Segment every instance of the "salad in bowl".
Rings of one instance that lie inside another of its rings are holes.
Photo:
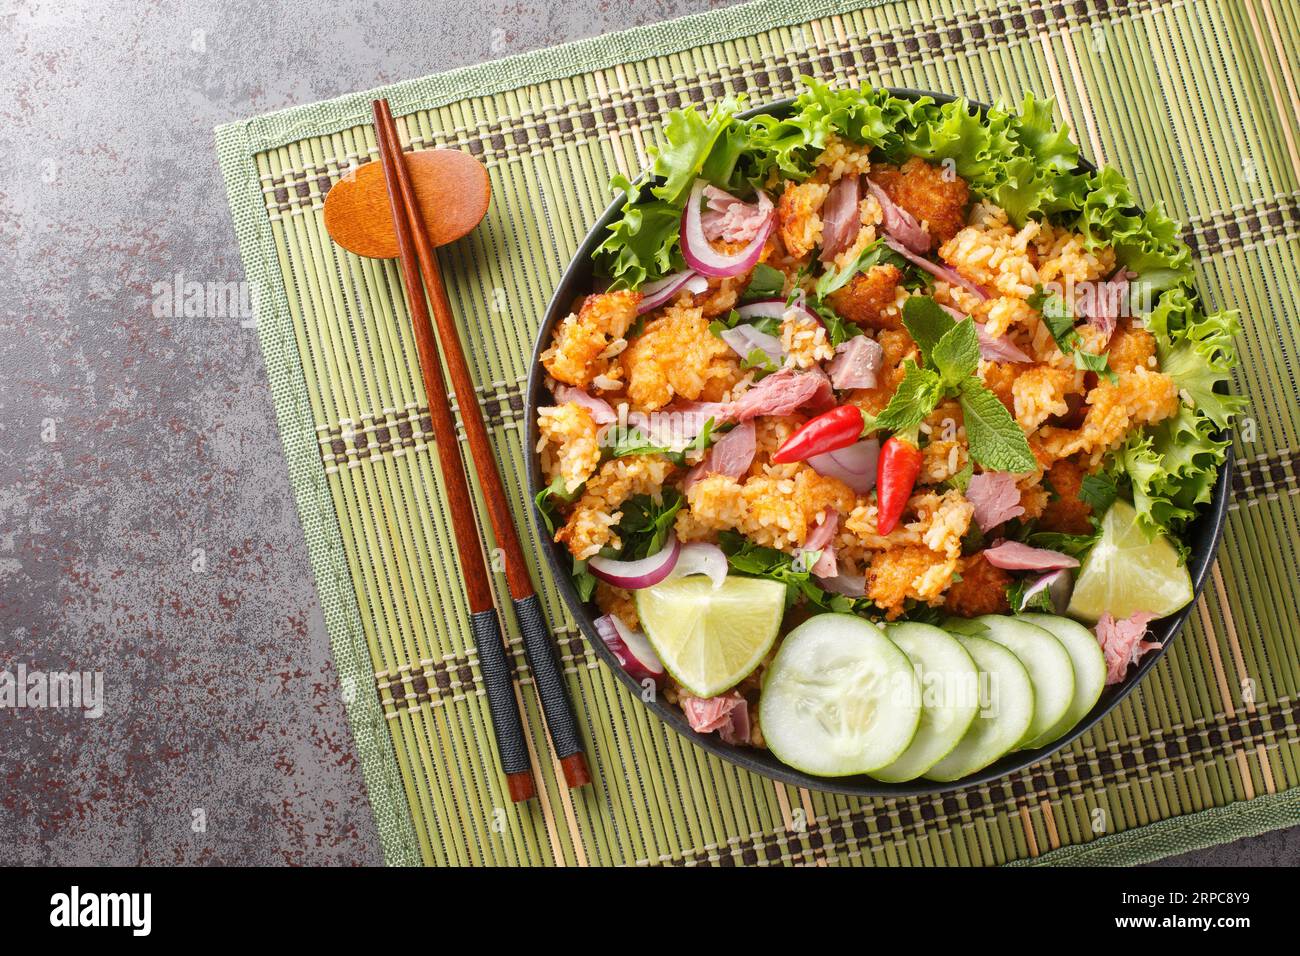
[[[1217,495],[1237,398],[1227,394],[1237,314],[1205,312],[1193,287],[1189,251],[1160,207],[1142,210],[1119,172],[1090,167],[1052,117],[1052,103],[1028,95],[1018,110],[873,88],[835,89],[812,79],[794,102],[744,115],[735,101],[668,114],[647,175],[614,183],[623,195],[568,276],[542,332],[529,421],[538,518],[604,650],[669,715],[722,752],[817,779],[851,777],[897,785],[944,786],[1059,748],[1126,690],[1185,615],[1207,555],[1201,519]]]

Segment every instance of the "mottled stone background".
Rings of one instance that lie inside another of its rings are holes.
[[[725,2],[628,0],[372,2],[68,3],[57,0],[3,0],[0,15],[0,459],[0,668],[103,671],[107,712],[98,720],[47,710],[4,711],[0,718],[0,863],[380,863],[377,840],[341,702],[288,484],[255,333],[234,319],[154,317],[152,288],[178,274],[204,282],[243,278],[210,132],[221,122],[720,5]],[[1294,830],[1194,855],[1195,861],[1267,863],[1300,857]]]

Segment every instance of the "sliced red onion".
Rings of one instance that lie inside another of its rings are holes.
[[[876,485],[879,439],[873,438],[863,440],[849,446],[807,458],[807,464],[820,475],[840,480],[859,495],[866,495]]]
[[[825,590],[848,597],[859,598],[865,596],[866,584],[865,574],[853,575],[841,573],[835,576],[821,579],[818,583]]]
[[[609,424],[617,419],[617,415],[608,402],[603,399],[592,396],[583,389],[572,386],[556,383],[551,389],[557,403],[562,404],[572,403],[584,408],[590,412],[593,422],[597,425]]]
[[[990,298],[989,293],[979,285],[967,279],[950,267],[937,264],[915,253],[897,240],[887,235],[884,240],[885,244],[910,262],[942,280],[965,289],[983,300]]]
[[[706,277],[689,269],[665,277],[642,287],[643,297],[636,310],[639,316],[673,300],[679,292],[684,289],[696,295],[708,289],[708,281]]]
[[[762,352],[779,368],[784,362],[785,355],[780,340],[769,334],[760,331],[752,325],[741,323],[730,329],[721,331],[720,336],[742,359],[746,359],[756,349]]]
[[[1016,541],[1005,541],[985,550],[983,554],[988,563],[1005,570],[1023,570],[1046,571],[1076,567],[1080,564],[1077,559],[1057,551],[1032,547]]]
[[[738,275],[748,271],[758,262],[774,223],[774,216],[770,212],[755,236],[745,248],[733,255],[720,252],[712,247],[703,230],[701,200],[706,183],[702,178],[694,184],[682,216],[681,229],[681,243],[683,255],[690,268],[707,276],[726,277]],[[764,193],[759,191],[760,205],[771,204]]]
[[[785,298],[768,298],[741,305],[736,311],[740,318],[745,321],[761,318],[772,318],[781,319],[789,307]]]
[[[1014,611],[1023,611],[1035,596],[1044,590],[1048,592],[1052,604],[1057,614],[1064,614],[1070,599],[1072,588],[1072,577],[1068,569],[1060,569],[1040,575],[1023,592],[1021,606]]]
[[[621,665],[635,680],[642,681],[648,679],[658,682],[664,677],[665,671],[662,663],[645,636],[639,631],[629,628],[616,616],[607,614],[594,620],[594,624],[599,634]]]
[[[597,556],[588,560],[588,567],[594,576],[613,585],[630,590],[636,590],[650,587],[667,578],[676,564],[682,547],[675,535],[670,535],[669,540],[659,552],[646,558],[633,561],[624,561]]]
[[[682,546],[680,557],[670,576],[674,578],[698,574],[705,574],[711,579],[715,590],[721,587],[728,573],[728,562],[725,554],[717,545],[698,542]]]
[[[916,219],[912,214],[895,203],[883,188],[868,178],[868,187],[871,193],[878,201],[882,210],[882,225],[886,233],[912,251],[918,253],[928,252],[932,241],[929,233]]]

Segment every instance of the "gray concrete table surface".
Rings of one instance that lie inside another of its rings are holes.
[[[380,864],[377,837],[344,714],[287,477],[255,331],[233,318],[171,318],[155,316],[155,291],[177,279],[218,282],[243,279],[211,133],[222,122],[726,4],[726,0],[596,0],[321,3],[252,0],[207,4],[179,0],[83,4],[4,0],[0,13],[0,152],[5,158],[0,209],[0,668],[103,672],[104,712],[97,719],[63,710],[8,710],[0,720],[0,863],[235,864]],[[1300,858],[1300,839],[1290,830],[1180,858],[1195,863],[1275,863]]]

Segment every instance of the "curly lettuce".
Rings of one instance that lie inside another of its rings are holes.
[[[659,142],[648,150],[652,158],[651,176],[645,181],[632,182],[622,175],[615,176],[610,185],[627,196],[621,214],[608,227],[610,233],[593,254],[600,272],[611,280],[612,288],[632,288],[684,268],[679,241],[681,215],[693,183],[701,175],[724,187],[746,145],[732,122],[742,101],[728,98],[707,114],[688,106],[668,114]]]
[[[598,268],[617,287],[635,287],[684,267],[679,242],[680,218],[692,184],[699,177],[744,198],[783,179],[801,181],[812,175],[817,157],[835,135],[870,148],[875,158],[895,164],[914,157],[949,166],[968,183],[974,196],[998,204],[1017,226],[1040,216],[1081,233],[1088,249],[1114,248],[1117,262],[1131,273],[1130,304],[1156,338],[1161,370],[1175,379],[1184,403],[1175,417],[1136,433],[1108,459],[1108,476],[1133,498],[1143,529],[1176,533],[1209,498],[1228,443],[1222,436],[1245,400],[1226,393],[1239,318],[1235,312],[1203,313],[1192,290],[1191,254],[1175,223],[1159,204],[1143,210],[1123,176],[1111,169],[1085,173],[1067,127],[1054,122],[1054,100],[1027,95],[1017,109],[999,104],[979,115],[964,99],[941,104],[928,97],[905,101],[877,88],[839,89],[806,77],[805,87],[785,116],[736,117],[742,102],[729,98],[708,113],[689,107],[670,113],[654,150],[651,174],[638,184],[617,176],[613,185],[627,194],[627,204],[595,254]],[[823,293],[843,276],[831,271],[822,277]]]
[[[1221,436],[1246,401],[1243,397],[1227,393],[1231,369],[1237,364],[1234,340],[1241,324],[1236,310],[1203,314],[1185,285],[1163,292],[1147,320],[1148,330],[1155,336],[1160,370],[1174,379],[1183,402],[1177,414],[1130,437],[1110,462],[1111,474],[1128,484],[1141,527],[1151,536],[1158,532],[1175,532],[1195,515],[1195,508],[1210,501],[1220,465],[1224,460],[1229,442]]]

